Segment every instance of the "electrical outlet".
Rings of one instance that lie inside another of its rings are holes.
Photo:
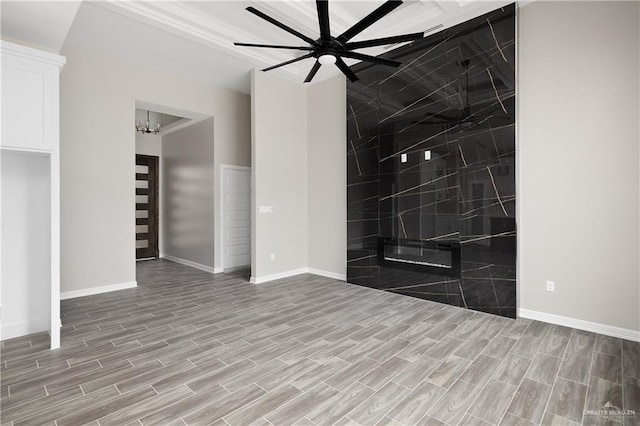
[[[273,261],[275,260],[275,253],[271,253],[270,256],[270,260]]]
[[[554,281],[546,281],[546,290],[549,292],[554,292],[555,290],[555,285]]]

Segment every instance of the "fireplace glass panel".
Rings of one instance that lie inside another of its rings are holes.
[[[452,249],[450,245],[434,244],[430,247],[419,241],[409,241],[405,240],[401,242],[384,244],[384,260],[388,261],[427,266],[449,269],[453,268],[453,260]]]

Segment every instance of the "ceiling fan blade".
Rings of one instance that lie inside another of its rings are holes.
[[[403,3],[402,0],[388,0],[378,8],[343,33],[336,39],[343,44],[355,36],[392,11]]]
[[[311,53],[306,55],[275,65],[264,69],[261,71],[267,71],[284,66],[295,62],[309,58],[313,56],[313,54]]]
[[[419,33],[415,33],[396,36],[382,38],[362,41],[349,43],[345,43],[345,48],[349,50],[370,47],[412,41],[423,38],[425,33],[421,32]]]
[[[320,36],[321,40],[329,41],[331,39],[330,30],[330,26],[328,4],[328,0],[316,0],[318,17],[320,32]]]
[[[311,82],[313,78],[321,66],[320,62],[316,61],[313,66],[309,73],[304,81],[306,83]]]
[[[401,64],[401,62],[394,61],[378,57],[363,54],[356,52],[345,52],[340,54],[341,56],[373,63],[383,65],[394,67],[398,68]]]
[[[356,82],[354,81],[360,80],[359,79],[356,74],[352,71],[340,57],[336,57],[336,65],[345,75],[351,82]]]
[[[311,45],[316,45],[316,41],[310,38],[288,26],[280,22],[258,10],[250,6],[245,9],[255,15],[265,20],[299,38],[307,42]]]
[[[314,49],[313,48],[306,46],[290,46],[278,45],[260,44],[244,43],[234,42],[234,45],[239,46],[249,47],[268,48],[286,49],[311,51]]]

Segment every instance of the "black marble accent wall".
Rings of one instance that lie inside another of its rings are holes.
[[[515,5],[510,5],[387,53],[383,56],[404,63],[399,69],[360,63],[352,68],[361,80],[347,86],[348,139],[347,148],[348,179],[347,282],[509,317],[516,315],[515,130]]]

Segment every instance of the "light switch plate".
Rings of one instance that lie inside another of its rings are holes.
[[[402,163],[406,163],[408,160],[407,155],[408,154],[405,153],[401,154],[401,161]]]
[[[424,153],[425,157],[425,160],[430,160],[431,158],[431,152],[430,150],[426,150]]]
[[[271,206],[259,206],[259,213],[273,213],[273,207]]]

